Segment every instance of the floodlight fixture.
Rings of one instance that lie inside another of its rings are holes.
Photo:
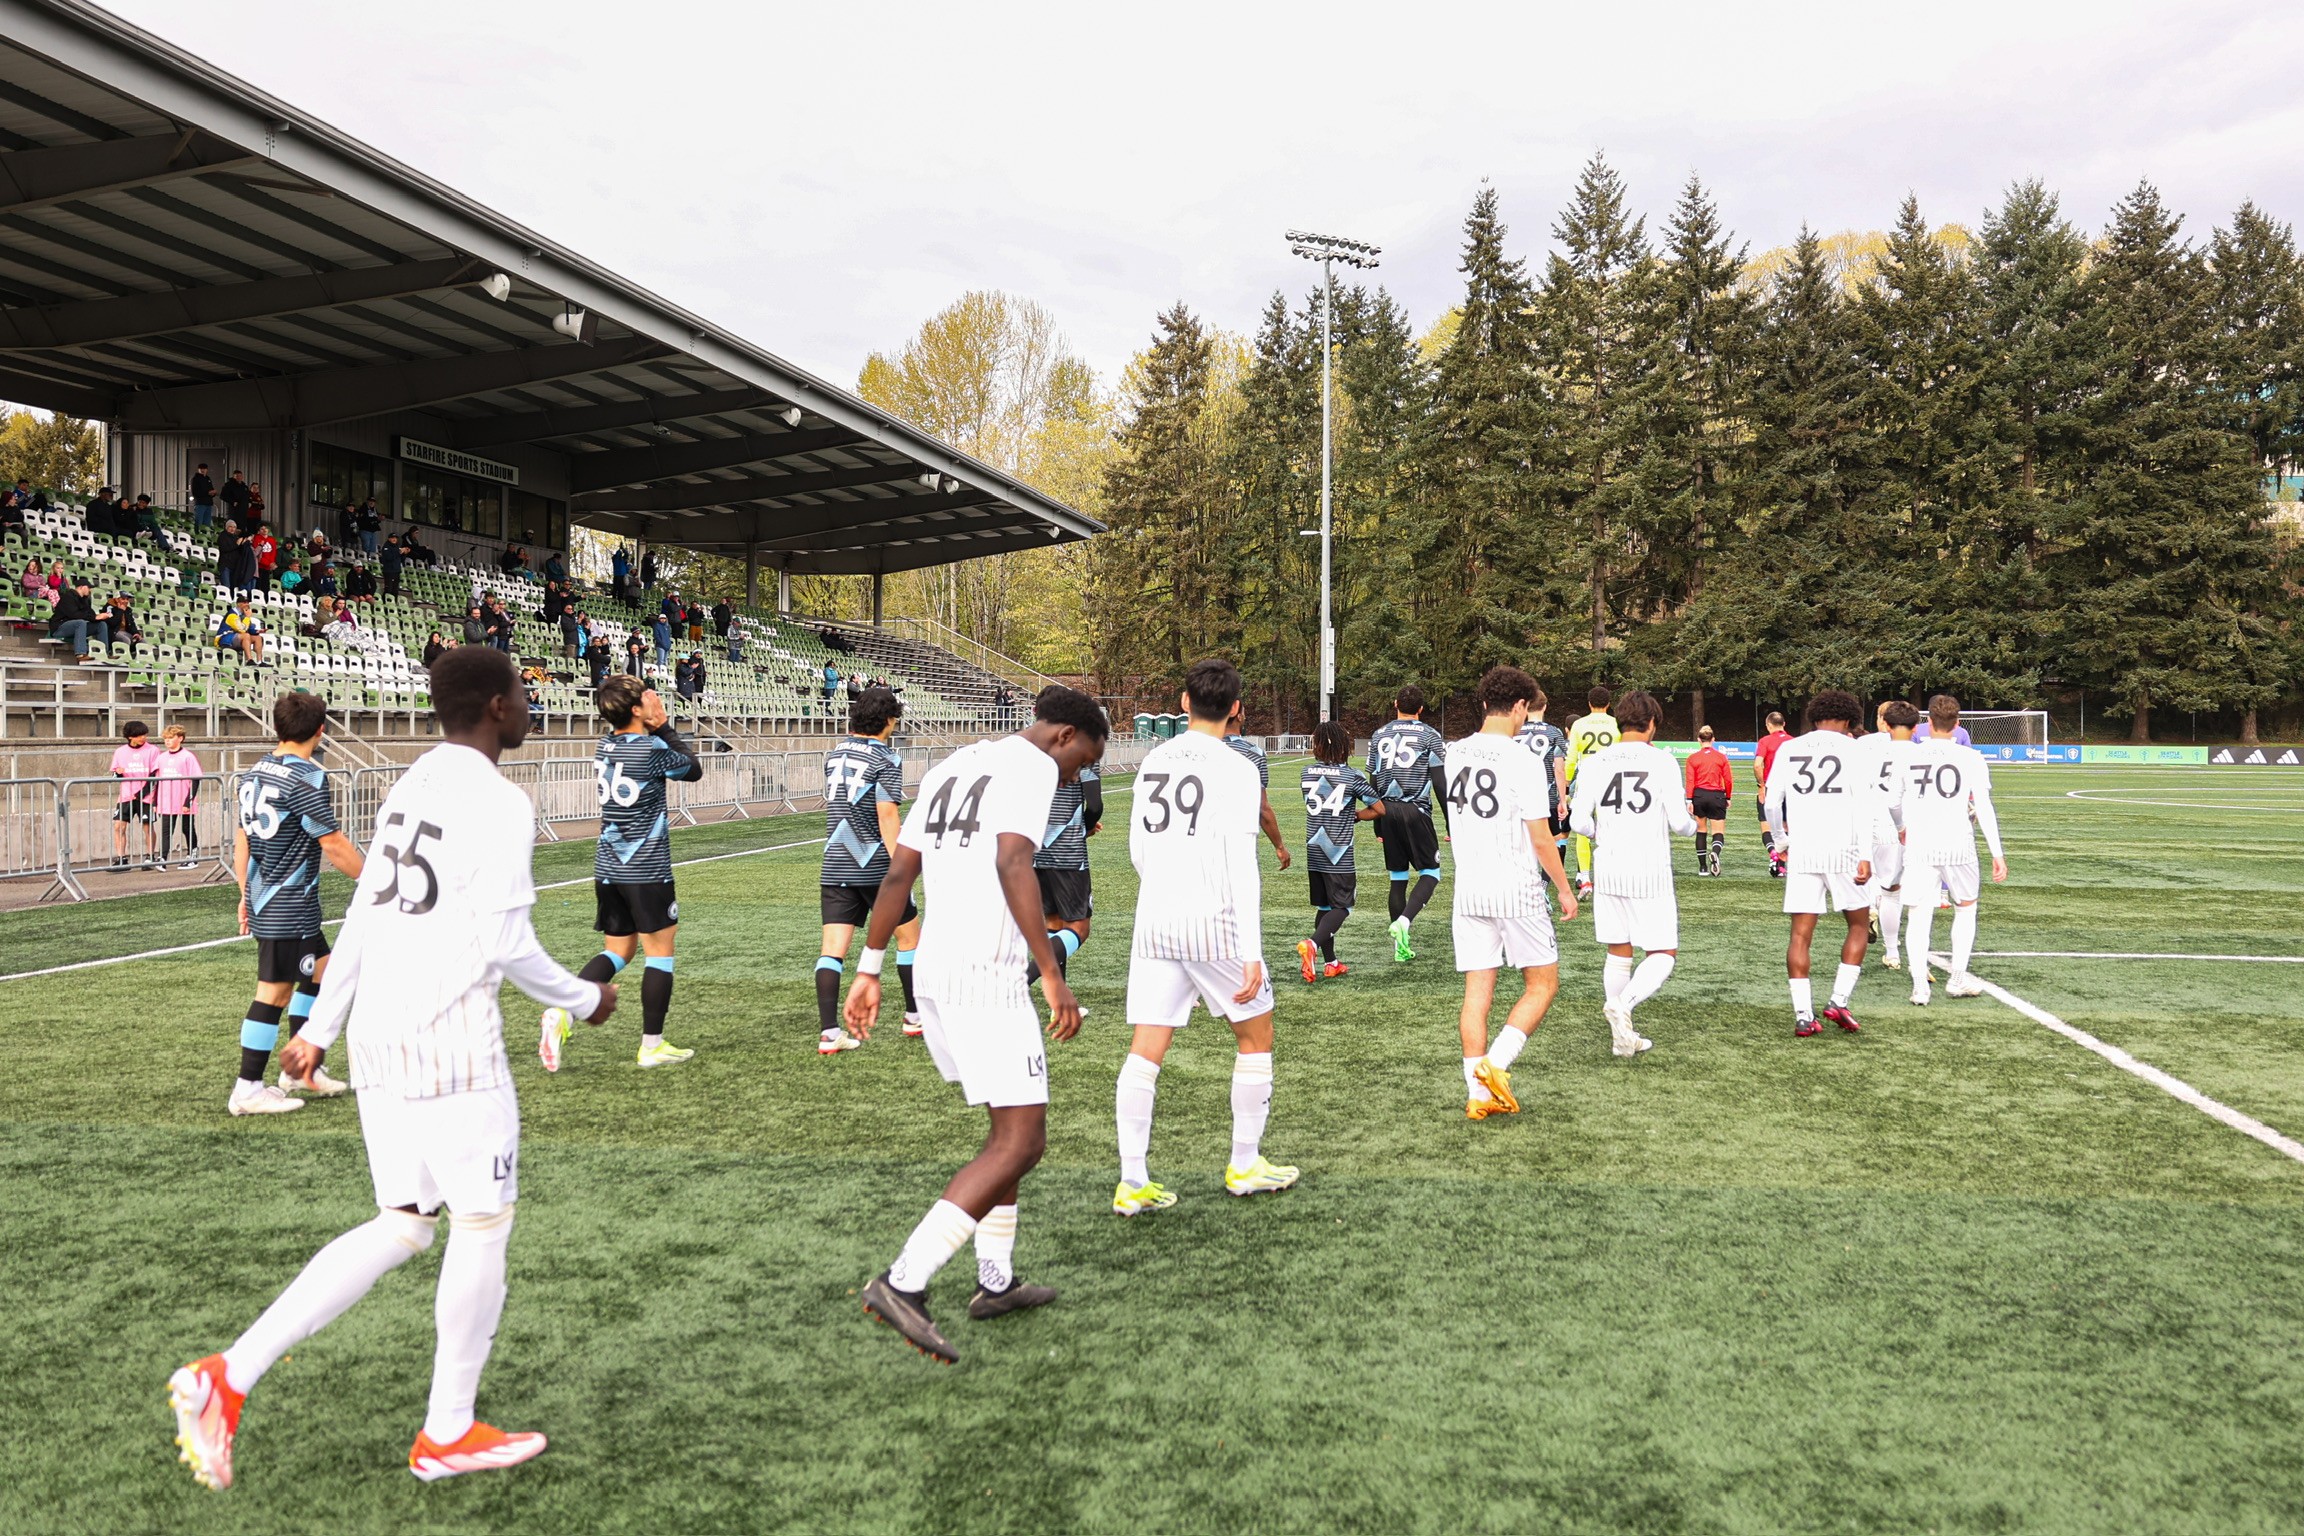
[[[576,341],[588,343],[594,339],[596,327],[592,325],[589,313],[570,304],[565,304],[563,314],[553,319],[551,325],[556,332]]]
[[[796,405],[791,405],[777,413],[781,420],[789,427],[798,427],[803,419],[803,411]]]
[[[1293,255],[1322,264],[1322,398],[1321,517],[1317,534],[1321,541],[1319,720],[1331,720],[1336,686],[1336,649],[1332,610],[1332,355],[1333,268],[1337,263],[1364,270],[1379,267],[1380,247],[1362,241],[1294,229],[1285,233]]]
[[[480,285],[482,291],[489,297],[499,302],[507,302],[511,294],[512,280],[508,273],[496,272],[483,279]]]

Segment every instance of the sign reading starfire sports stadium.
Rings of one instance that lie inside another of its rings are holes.
[[[518,467],[480,456],[403,436],[396,436],[396,455],[403,460],[514,486],[520,484]]]

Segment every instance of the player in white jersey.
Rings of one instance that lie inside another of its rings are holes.
[[[465,646],[434,663],[429,684],[443,740],[408,770],[385,799],[332,963],[306,1027],[283,1050],[283,1065],[307,1080],[350,1018],[351,1074],[380,1214],[329,1243],[232,1347],[176,1371],[168,1383],[182,1455],[201,1484],[222,1489],[233,1481],[233,1444],[246,1392],[288,1351],[351,1307],[386,1273],[432,1245],[439,1208],[448,1207],[451,1227],[435,1307],[438,1338],[428,1413],[408,1457],[411,1472],[424,1481],[521,1463],[546,1448],[543,1434],[502,1432],[473,1418],[476,1393],[505,1302],[505,1251],[513,1221],[519,1124],[497,999],[505,979],[541,1003],[569,1008],[597,1025],[615,1008],[616,987],[579,980],[549,958],[531,929],[533,817],[526,795],[496,771],[499,755],[524,741],[530,722],[523,685],[510,657],[489,647]]]
[[[1811,1002],[1810,951],[1818,917],[1828,909],[1842,913],[1848,925],[1830,998],[1821,1018],[1852,1034],[1860,1029],[1849,1005],[1861,975],[1871,908],[1868,889],[1873,848],[1887,826],[1886,804],[1876,776],[1867,779],[1852,734],[1862,719],[1860,703],[1843,690],[1826,690],[1809,702],[1807,732],[1780,745],[1766,779],[1765,817],[1777,850],[1788,862],[1783,910],[1792,917],[1787,966],[1797,1036],[1812,1036],[1822,1029]]]
[[[1695,835],[1696,824],[1685,797],[1679,761],[1652,743],[1662,710],[1651,693],[1634,689],[1616,702],[1617,742],[1582,760],[1571,807],[1571,826],[1594,847],[1594,937],[1607,948],[1604,1015],[1610,1025],[1614,1055],[1630,1058],[1652,1046],[1633,1026],[1633,1009],[1658,992],[1676,965],[1678,927],[1670,838]],[[1632,957],[1635,946],[1645,952],[1636,968]]]
[[[1948,894],[1954,908],[1947,997],[1979,996],[1983,988],[1968,971],[1976,935],[1981,881],[1975,846],[1975,830],[1981,829],[1991,855],[1993,882],[2005,882],[2008,870],[1991,795],[1988,763],[1973,747],[1956,743],[1960,707],[1956,697],[1939,694],[1929,700],[1930,738],[1915,741],[1901,800],[1906,869],[1915,883],[1909,903],[1908,941],[1914,1005],[1927,1005],[1930,991],[1929,949],[1938,890]]]
[[[1518,1111],[1508,1071],[1558,991],[1557,946],[1543,885],[1548,878],[1558,892],[1562,920],[1573,921],[1578,905],[1550,828],[1550,786],[1542,760],[1515,741],[1540,691],[1532,677],[1515,667],[1492,667],[1477,685],[1484,719],[1479,733],[1446,746],[1442,778],[1455,857],[1452,930],[1457,969],[1464,974],[1465,990],[1459,1023],[1469,1120]],[[1499,971],[1506,963],[1522,971],[1523,991],[1491,1046],[1487,1028]]]
[[[1231,662],[1209,658],[1189,668],[1182,699],[1189,729],[1150,751],[1138,771],[1130,821],[1130,854],[1140,880],[1126,1004],[1132,1039],[1114,1091],[1120,1175],[1113,1197],[1114,1213],[1128,1216],[1173,1205],[1177,1195],[1149,1177],[1148,1160],[1158,1075],[1177,1030],[1187,1026],[1195,1001],[1231,1026],[1237,1045],[1232,1081],[1232,1149],[1223,1180],[1229,1193],[1243,1196],[1286,1189],[1298,1179],[1298,1168],[1271,1164],[1259,1151],[1273,1087],[1273,995],[1262,949],[1260,874],[1256,846],[1264,797],[1256,767],[1223,740],[1241,693],[1240,674]]]
[[[1869,939],[1882,945],[1884,964],[1891,969],[1901,969],[1900,953],[1904,851],[1901,839],[1901,801],[1908,765],[1918,748],[1911,738],[1920,713],[1906,701],[1892,700],[1881,703],[1875,711],[1876,732],[1857,738],[1856,749],[1859,770],[1878,784],[1889,819],[1872,848],[1870,889],[1873,917]]]
[[[869,916],[864,949],[844,1009],[854,1035],[867,1039],[878,1016],[885,948],[904,919],[916,881],[924,879],[932,919],[924,924],[913,966],[924,1040],[942,1076],[988,1112],[989,1131],[978,1155],[955,1174],[890,1266],[862,1289],[863,1310],[887,1323],[923,1354],[949,1362],[958,1355],[931,1319],[925,1299],[930,1278],[973,1236],[979,1283],[967,1311],[980,1321],[1052,1302],[1053,1288],[1017,1283],[1013,1263],[1020,1182],[1045,1151],[1048,1077],[1041,1023],[1030,997],[1025,968],[1036,961],[1051,1015],[1046,1034],[1067,1041],[1079,1031],[1081,1012],[1056,961],[1034,865],[1057,788],[1101,759],[1109,728],[1100,706],[1076,690],[1050,686],[1035,699],[1033,723],[1019,733],[966,746],[929,769],[906,816]]]

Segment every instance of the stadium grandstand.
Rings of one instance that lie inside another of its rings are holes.
[[[155,36],[79,0],[0,0],[0,399],[101,422],[105,482],[142,515],[45,488],[0,534],[10,569],[0,621],[0,750],[10,783],[94,776],[127,720],[180,725],[226,767],[261,744],[269,701],[291,686],[328,698],[340,762],[383,765],[410,757],[427,727],[423,651],[435,635],[456,644],[470,603],[501,605],[546,729],[532,756],[588,752],[590,669],[569,658],[547,604],[547,575],[566,572],[572,526],[622,541],[635,575],[621,590],[568,583],[621,666],[627,634],[648,631],[662,595],[637,579],[644,549],[669,546],[743,561],[747,602],[708,625],[702,687],[675,712],[723,751],[766,751],[839,728],[851,678],[882,678],[900,690],[912,734],[954,740],[1008,724],[1042,678],[917,620],[882,622],[881,576],[1092,535],[1096,522]],[[332,624],[321,594],[257,581],[250,611],[268,635],[261,661],[216,643],[240,582],[218,554],[253,491],[283,549],[331,539],[337,569],[365,568],[350,624]],[[32,563],[89,582],[94,607],[125,596],[137,634],[105,633],[83,663],[50,628],[50,599],[20,578]],[[870,575],[872,624],[832,624],[792,612],[794,573]],[[377,582],[380,543],[411,547],[393,582]],[[54,850],[13,850],[0,867],[29,874]],[[217,495],[204,506],[192,494],[204,465]]]

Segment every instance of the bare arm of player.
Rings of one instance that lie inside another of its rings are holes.
[[[250,848],[245,828],[235,829],[232,858],[233,873],[240,892],[237,920],[239,934],[246,935],[250,930],[247,891],[248,869],[250,857]]]
[[[1277,815],[1270,802],[1268,795],[1260,795],[1259,824],[1265,837],[1269,840],[1275,850],[1280,870],[1285,871],[1290,868],[1292,860],[1290,852],[1283,840]]]
[[[1692,836],[1698,830],[1696,821],[1690,809],[1684,786],[1668,779],[1664,808],[1668,829],[1675,836]]]
[[[865,949],[884,950],[892,938],[921,871],[921,854],[892,840],[888,843],[891,867],[880,884],[866,928]],[[878,1017],[881,999],[880,977],[859,972],[852,981],[843,1012],[848,1029],[859,1039],[867,1039]]]
[[[1557,844],[1552,834],[1548,820],[1529,820],[1524,823],[1541,868],[1555,886],[1562,921],[1573,921],[1578,913],[1578,904],[1572,885],[1560,860]]]
[[[891,849],[895,847],[901,830],[902,814],[900,807],[891,801],[881,800],[876,805],[876,816],[882,844]]]
[[[1991,798],[1988,771],[1972,788],[1971,809],[1977,825],[1983,834],[1992,857],[1992,876],[1995,883],[2004,883],[2007,877],[2007,866],[1995,809]]]
[[[995,864],[1006,904],[1040,973],[1040,985],[1051,1014],[1048,1033],[1057,1040],[1069,1040],[1077,1034],[1081,1023],[1080,1008],[1064,977],[1045,923],[1042,893],[1033,863],[1039,847],[1034,839],[1008,831],[1000,833]]]
[[[340,830],[319,838],[318,846],[333,867],[347,878],[357,882],[361,877],[364,867],[364,857],[360,849]]]
[[[524,906],[504,912],[495,952],[504,977],[537,1003],[565,1008],[595,1025],[605,1022],[615,1009],[617,993],[614,983],[589,983],[568,972],[543,949],[532,928],[532,908]]]

